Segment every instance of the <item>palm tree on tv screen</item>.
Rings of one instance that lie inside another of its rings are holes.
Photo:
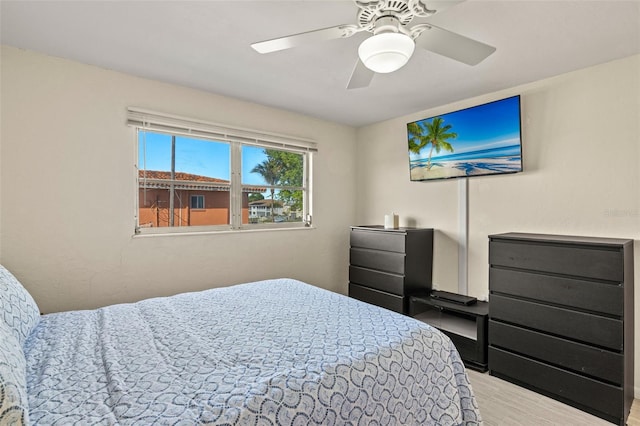
[[[428,142],[425,135],[423,135],[424,129],[416,122],[412,122],[407,125],[408,135],[408,147],[410,152],[415,154],[419,154],[422,149]]]
[[[426,145],[431,144],[426,169],[430,170],[432,166],[431,160],[434,148],[437,154],[443,149],[449,152],[454,152],[454,148],[447,140],[457,138],[457,133],[451,131],[452,125],[448,124],[443,126],[444,120],[440,117],[436,117],[424,124],[412,123],[408,125],[409,141],[409,150],[414,153],[418,154]]]

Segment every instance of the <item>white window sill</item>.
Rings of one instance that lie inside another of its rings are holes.
[[[131,235],[133,239],[144,238],[169,237],[195,236],[210,235],[233,234],[238,234],[264,232],[300,231],[311,230],[317,229],[313,226],[306,227],[302,226],[300,227],[284,227],[264,228],[250,229],[228,230],[193,231],[189,232],[177,232],[155,233],[144,233]]]

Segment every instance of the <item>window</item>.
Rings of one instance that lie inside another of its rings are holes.
[[[311,221],[311,167],[312,153],[316,151],[314,142],[287,137],[233,128],[130,108],[128,112],[128,123],[137,129],[137,145],[138,157],[136,175],[138,190],[136,221],[136,233],[155,233],[295,227],[309,226]]]
[[[138,227],[143,228],[157,228],[226,225],[230,225],[230,144],[176,135],[139,130],[138,135]],[[203,191],[208,194],[208,204],[205,208]]]
[[[303,154],[272,149],[265,149],[254,146],[242,146],[242,183],[243,191],[249,193],[249,223],[269,223],[302,222],[304,214],[304,158]]]
[[[191,209],[204,209],[204,195],[191,195]]]

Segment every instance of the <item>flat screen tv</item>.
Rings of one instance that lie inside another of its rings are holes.
[[[522,154],[520,108],[520,95],[413,122],[407,124],[408,145],[411,181],[420,181],[513,173],[522,172]]]

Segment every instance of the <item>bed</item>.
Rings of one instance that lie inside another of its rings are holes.
[[[0,299],[3,311],[0,320],[0,424],[145,425],[149,424],[278,425],[452,425],[480,423],[480,415],[460,357],[448,338],[425,323],[291,279],[269,280],[89,310],[40,315],[33,299],[13,276],[0,265]]]

